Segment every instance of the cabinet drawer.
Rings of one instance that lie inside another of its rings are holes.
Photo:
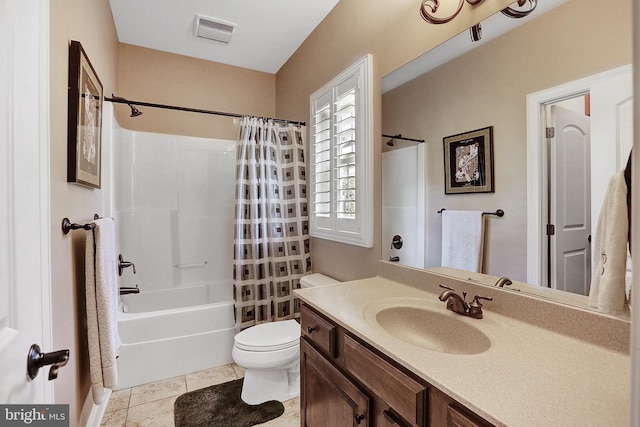
[[[409,422],[418,426],[427,426],[427,407],[428,391],[426,387],[404,373],[348,335],[344,335],[345,345],[344,352],[345,368],[361,383],[387,403],[397,413]]]
[[[301,311],[301,333],[318,348],[327,355],[333,358],[337,357],[336,350],[336,326],[316,312],[303,305]]]
[[[462,409],[454,405],[449,405],[447,408],[447,427],[489,427],[493,425],[480,418],[474,415],[469,413]]]

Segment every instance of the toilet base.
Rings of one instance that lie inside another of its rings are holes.
[[[274,400],[282,402],[290,399],[299,396],[300,390],[299,375],[300,377],[299,364],[298,362],[295,367],[275,370],[271,369],[247,369],[245,373],[241,396],[242,400],[246,403],[252,405],[256,405],[267,401]]]

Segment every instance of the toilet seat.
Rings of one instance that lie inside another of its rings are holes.
[[[290,348],[299,345],[300,335],[300,326],[298,322],[294,320],[286,320],[256,325],[238,333],[234,336],[235,345],[238,349],[256,352],[263,352],[280,350]]]

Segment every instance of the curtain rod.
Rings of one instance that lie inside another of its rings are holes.
[[[144,106],[148,107],[166,109],[181,111],[216,115],[240,118],[247,116],[242,114],[223,112],[185,107],[167,105],[130,100],[112,95],[112,98],[104,97],[104,100],[111,102],[132,105]],[[282,119],[272,118],[270,119],[277,122],[306,126],[305,122],[294,121]]]
[[[417,139],[405,137],[404,138],[401,134],[393,135],[382,134],[382,137],[396,139],[423,143],[426,141],[423,139]]]

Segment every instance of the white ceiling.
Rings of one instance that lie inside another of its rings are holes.
[[[119,42],[275,74],[335,5],[339,0],[270,0],[266,1],[246,0],[109,0]],[[229,44],[194,37],[194,27],[197,14],[230,22],[237,25]]]

